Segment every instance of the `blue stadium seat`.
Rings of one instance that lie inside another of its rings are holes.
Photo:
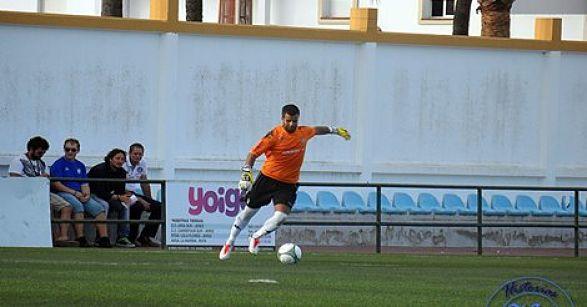
[[[539,210],[537,214],[534,215],[539,216],[553,216],[558,212],[562,212],[562,208],[561,206],[555,198],[551,196],[541,196],[539,200]]]
[[[353,191],[346,191],[343,193],[342,200],[342,204],[341,202],[342,207],[351,210],[356,213],[360,212],[365,209],[366,209],[365,203],[362,197],[357,193]]]
[[[491,201],[491,206],[493,210],[494,211],[487,212],[486,215],[491,216],[504,216],[510,214],[515,211],[510,199],[503,195],[497,195],[497,194],[492,196]]]
[[[467,198],[467,209],[471,211],[475,212],[475,216],[477,213],[477,194],[469,194]],[[482,197],[482,210],[483,214],[487,214],[489,212],[493,212],[494,210],[490,207],[488,203],[484,197]]]
[[[360,212],[364,213],[374,213],[376,212],[377,200],[377,193],[375,192],[371,192],[368,194],[367,207],[362,211]],[[383,213],[386,213],[391,214],[393,210],[392,205],[386,196],[382,193],[381,196],[381,209]]]
[[[456,210],[449,209],[445,208],[442,208],[436,197],[429,193],[420,193],[417,202],[419,207],[424,211],[433,213],[436,215],[456,215]]]
[[[160,188],[157,193],[156,198],[157,201],[161,201],[161,195],[162,191]]]
[[[509,213],[511,214],[509,215],[518,216],[522,216],[535,215],[540,214],[537,206],[533,199],[526,195],[518,195],[516,198],[515,207],[514,211]]]
[[[445,209],[452,210],[458,213],[459,215],[468,216],[476,215],[476,211],[475,210],[471,210],[467,208],[459,196],[458,196],[454,194],[448,193],[443,195],[442,204],[442,205]]]
[[[318,191],[316,197],[316,206],[319,212],[328,212],[345,213],[349,213],[353,211],[351,211],[341,206],[340,205],[338,200],[334,194],[328,191]]]
[[[391,214],[404,214],[408,213],[416,215],[429,214],[431,213],[424,211],[417,207],[410,195],[402,192],[396,192],[393,196],[392,206],[392,210]]]
[[[295,203],[292,209],[292,212],[308,212],[312,211],[312,209],[316,207],[313,201],[308,193],[302,191],[298,191]]]
[[[569,196],[567,204],[565,209],[564,202],[564,196],[563,199],[563,209],[561,212],[557,213],[556,212],[556,216],[564,217],[567,216],[574,216],[574,207],[575,209],[574,203],[575,199],[574,196]],[[579,198],[579,215],[582,217],[587,217],[587,210],[585,202],[584,204]]]

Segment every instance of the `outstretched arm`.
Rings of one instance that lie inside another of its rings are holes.
[[[338,135],[342,137],[346,140],[350,140],[351,137],[349,132],[344,128],[339,127],[339,128],[332,126],[331,127],[325,126],[315,126],[314,128],[316,132],[316,135],[334,134]]]

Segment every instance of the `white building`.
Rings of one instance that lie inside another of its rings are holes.
[[[145,144],[153,178],[233,182],[237,177],[248,148],[279,121],[280,106],[292,100],[301,106],[303,124],[329,124],[348,127],[355,137],[348,143],[333,137],[320,137],[310,143],[302,177],[304,181],[327,181],[477,184],[587,185],[587,125],[584,118],[587,113],[587,43],[459,38],[450,36],[404,35],[280,27],[234,27],[126,19],[108,19],[70,16],[60,17],[32,14],[0,13],[0,132],[0,175],[5,175],[9,161],[23,152],[27,139],[34,135],[45,135],[52,144],[46,159],[50,163],[61,155],[61,142],[68,137],[77,137],[83,144],[80,159],[90,165],[98,162],[113,147],[125,148],[136,140]],[[276,20],[289,25],[278,13],[278,1],[267,1],[271,24]],[[100,3],[91,0],[86,8],[96,10]],[[44,0],[44,10],[51,8],[52,1]],[[41,2],[29,1],[31,6]]]
[[[253,24],[262,25],[281,25],[292,26],[348,29],[348,18],[350,7],[354,5],[378,8],[378,25],[383,31],[390,32],[422,33],[429,34],[452,34],[452,17],[450,7],[457,1],[451,0],[280,0],[249,0],[252,5]],[[587,0],[517,0],[512,7],[511,38],[534,38],[534,20],[538,17],[558,17],[563,19],[562,40],[587,40]],[[0,10],[10,10],[67,14],[100,15],[101,0],[0,0]],[[125,0],[123,5],[124,17],[149,19],[149,0]],[[238,2],[247,0],[204,0],[204,22],[218,22],[220,3],[237,3],[232,5],[237,11],[239,7]],[[481,16],[475,13],[477,6],[476,0],[473,0],[470,25],[470,36],[480,36]],[[185,21],[185,0],[179,0],[179,19]]]

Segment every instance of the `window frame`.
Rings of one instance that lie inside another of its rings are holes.
[[[446,15],[446,4],[448,0],[443,0],[443,16],[432,16],[432,0],[419,0],[419,6],[418,10],[419,14],[418,18],[418,23],[422,25],[452,25],[454,20],[454,15]],[[457,1],[454,0],[454,10],[456,13],[456,5]]]

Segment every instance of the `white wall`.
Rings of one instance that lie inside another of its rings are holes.
[[[11,0],[0,0],[0,9],[5,10],[13,11],[30,12],[36,12],[38,9],[38,0],[17,0],[19,1]]]
[[[2,126],[6,134],[0,141],[0,156],[24,151],[27,137],[38,134],[46,136],[51,142],[50,155],[59,155],[63,140],[71,135],[81,139],[81,155],[95,157],[89,160],[95,162],[114,146],[125,148],[133,141],[143,141],[148,148],[155,145],[151,137],[157,130],[157,82],[158,66],[156,61],[159,50],[159,35],[152,33],[134,33],[130,35],[124,32],[101,31],[63,30],[7,26],[1,26],[0,32],[0,73],[5,77],[0,78],[0,106],[2,117]]]
[[[0,207],[0,247],[52,247],[50,216],[49,191],[49,181],[45,178],[13,178],[0,178],[0,192],[3,196],[2,204]]]
[[[517,0],[512,7],[512,14],[532,14],[536,15],[545,14],[569,14],[573,15],[582,14],[587,14],[587,2],[583,0],[560,0],[556,1],[546,0]]]
[[[25,27],[0,25],[0,73],[5,78],[0,78],[0,129],[5,135],[0,141],[0,165],[6,166],[11,158],[23,152],[27,138],[38,134],[46,136],[53,145],[48,153],[48,162],[61,155],[61,142],[72,135],[82,142],[81,159],[91,166],[114,147],[126,148],[131,142],[140,141],[146,145],[153,178],[223,181],[234,180],[249,147],[280,121],[280,106],[292,100],[302,108],[302,124],[348,126],[354,137],[350,143],[333,136],[319,137],[310,142],[302,180],[335,181],[478,184],[586,184],[587,127],[582,119],[585,109],[587,78],[587,57],[580,53],[572,53],[391,45],[387,44],[304,41],[237,37]]]
[[[92,15],[99,16],[101,13],[101,0],[43,0],[44,4],[44,12],[49,13],[53,13],[81,15]],[[149,0],[142,0],[147,1]]]
[[[539,146],[540,136],[539,125],[540,109],[535,105],[540,99],[541,82],[531,82],[543,72],[542,54],[538,52],[513,52],[494,50],[484,50],[455,52],[453,48],[430,48],[383,46],[378,49],[377,88],[381,98],[381,107],[374,116],[379,137],[388,141],[387,146],[380,148],[375,155],[377,164],[392,161],[415,164],[451,164],[469,167],[480,165],[520,166],[535,167],[539,164]]]

